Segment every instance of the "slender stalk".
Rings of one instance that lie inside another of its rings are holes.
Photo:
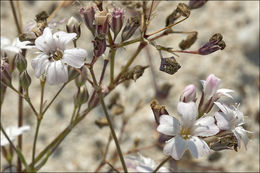
[[[110,60],[109,58],[110,62],[110,83],[113,84],[114,82],[114,65],[115,57],[116,49],[111,48],[110,51],[109,55],[110,53]]]
[[[161,162],[156,168],[153,172],[154,173],[156,173],[167,161],[171,159],[171,156],[169,156]]]
[[[17,10],[19,22],[19,27],[22,28],[23,28],[22,21],[22,17],[20,7],[20,2],[18,1],[16,1]]]
[[[77,107],[74,105],[73,113],[72,114],[71,121],[70,122],[72,123],[75,117],[75,115]]]
[[[101,74],[99,82],[99,85],[101,85],[104,78],[105,73],[108,62],[107,58],[106,60],[105,58],[103,68]]]
[[[114,46],[117,48],[123,47],[137,42],[143,41],[142,40],[142,38],[136,38],[138,39],[134,39],[129,41],[123,42],[117,45]]]
[[[108,113],[104,102],[103,95],[100,89],[98,89],[98,85],[96,80],[94,72],[91,66],[90,71],[91,75],[93,79],[94,84],[96,87],[97,92],[103,109],[110,127],[111,134],[116,145],[116,146],[118,153],[119,156],[124,170],[124,172],[128,172],[127,169],[123,156],[119,143],[114,130],[111,120]]]
[[[161,29],[153,33],[147,35],[147,37],[149,37],[156,34],[160,32],[168,29],[182,22],[188,18],[189,17],[185,17],[185,18],[177,22],[167,26],[167,27]]]
[[[31,169],[34,170],[35,160],[36,145],[39,131],[40,123],[41,125],[41,120],[39,119],[38,118],[37,123],[36,130],[34,138],[33,146],[32,153],[32,162]]]
[[[52,14],[48,17],[47,22],[50,22],[51,20],[56,14],[60,9],[60,7],[61,9],[66,1],[64,0],[61,2],[60,2],[56,9],[52,12]]]
[[[62,86],[56,94],[52,99],[50,102],[43,111],[42,114],[43,116],[45,113],[54,101],[63,89],[67,84],[67,82],[62,85]]]
[[[19,24],[16,12],[14,5],[13,0],[10,0],[10,3],[12,10],[13,15],[15,22],[18,33],[19,34],[23,33],[22,32],[22,31]]]

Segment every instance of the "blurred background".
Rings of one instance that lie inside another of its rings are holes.
[[[105,99],[107,103],[117,91],[120,96],[118,102],[124,106],[124,112],[120,115],[114,117],[115,127],[118,133],[122,124],[120,116],[131,116],[122,136],[122,149],[125,153],[133,147],[134,141],[138,141],[138,148],[145,147],[155,143],[156,137],[153,114],[150,108],[150,103],[155,97],[155,91],[153,85],[153,79],[160,87],[166,83],[172,86],[167,98],[160,101],[172,115],[177,113],[176,106],[182,91],[186,85],[193,84],[197,87],[197,91],[201,90],[200,80],[205,80],[208,75],[212,73],[223,80],[219,88],[228,88],[234,90],[234,103],[240,103],[240,109],[246,117],[245,128],[254,134],[249,134],[250,138],[247,150],[243,147],[236,152],[232,150],[228,151],[213,152],[208,156],[197,160],[190,158],[188,154],[177,165],[179,171],[233,171],[237,172],[259,171],[259,47],[259,1],[209,1],[201,8],[192,11],[188,19],[172,28],[177,31],[198,31],[198,41],[188,50],[196,50],[210,38],[214,33],[221,33],[227,46],[223,51],[218,51],[212,54],[204,56],[187,54],[178,54],[175,58],[181,64],[181,69],[173,76],[159,71],[160,57],[154,47],[148,47],[152,57],[152,63],[155,73],[153,77],[149,68],[136,82],[131,81],[129,87],[120,86]],[[45,172],[50,171],[91,171],[95,170],[102,158],[102,153],[109,136],[109,127],[99,128],[94,121],[104,116],[102,108],[98,106],[71,132],[41,170]],[[76,92],[75,84],[71,83],[61,93],[51,108],[44,117],[38,139],[37,152],[39,152],[57,136],[68,124],[73,107],[73,96]],[[24,28],[40,11],[45,11],[49,14],[57,7],[60,1],[19,1]],[[12,90],[7,90],[2,110],[1,121],[5,127],[17,124],[17,96]],[[1,1],[1,35],[13,40],[17,35],[16,29],[9,1]],[[164,27],[166,18],[176,7],[179,1],[160,1],[148,31],[150,33]],[[27,159],[31,158],[32,141],[35,129],[36,120],[30,108],[24,102],[24,124],[31,125],[31,131],[24,135],[24,145],[23,150]],[[69,3],[60,9],[53,21],[56,22],[55,30],[65,30],[65,25],[71,15],[81,20],[77,5]],[[40,85],[32,70],[30,63],[36,51],[28,51],[28,70],[33,82],[30,91],[33,103],[38,108],[40,98]],[[117,52],[115,74],[119,72],[121,68],[136,49],[137,43],[121,49]],[[88,63],[92,54],[92,35],[82,22],[82,35],[78,41],[78,47],[86,49],[89,54]],[[156,43],[168,47],[172,47],[177,50],[179,42],[187,36],[179,34],[174,34],[161,38]],[[139,151],[144,155],[153,159],[158,162],[165,157],[161,149],[154,147]],[[146,53],[144,49],[138,56],[134,64],[149,65]],[[58,90],[60,86],[47,86],[45,99],[49,101]],[[97,74],[99,74],[104,61],[100,58],[95,67]],[[105,78],[104,84],[108,84],[109,78],[109,70]],[[114,2],[108,1],[103,4],[115,3],[123,7],[120,1]],[[141,102],[141,107],[138,111],[134,111],[135,106]],[[110,153],[114,152],[114,142],[110,146]],[[5,162],[1,158],[1,167],[5,166]],[[83,1],[82,4],[86,6],[89,2]],[[170,57],[165,52],[164,57]],[[18,77],[16,71],[14,79]],[[116,164],[120,168],[120,161]],[[17,86],[17,81],[13,84]],[[106,165],[102,171],[106,170]]]

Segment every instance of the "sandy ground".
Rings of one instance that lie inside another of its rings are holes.
[[[209,74],[213,73],[222,80],[221,88],[229,88],[235,90],[234,101],[240,103],[240,107],[246,116],[246,129],[253,132],[250,136],[250,140],[247,151],[243,148],[238,151],[224,151],[217,153],[212,152],[210,156],[191,162],[180,161],[178,165],[180,171],[209,171],[218,170],[244,172],[248,171],[259,172],[259,166],[259,1],[213,1],[206,4],[203,8],[192,11],[190,18],[173,29],[187,31],[198,31],[198,40],[189,50],[195,50],[209,39],[211,35],[218,32],[223,35],[227,46],[223,51],[219,51],[207,56],[183,54],[176,58],[182,67],[174,76],[159,71],[159,54],[153,47],[149,47],[152,57],[157,81],[159,85],[167,82],[173,85],[168,98],[162,102],[172,114],[176,114],[176,106],[180,93],[187,84],[195,84],[198,90],[201,86],[199,80],[205,79]],[[41,171],[93,171],[97,166],[102,158],[101,151],[105,147],[109,133],[109,128],[99,129],[93,122],[100,117],[104,117],[102,109],[98,107],[88,115],[86,119],[79,124],[64,141]],[[154,91],[151,73],[148,69],[136,83],[132,82],[128,90],[121,86],[116,89],[121,95],[120,101],[125,107],[125,112],[123,116],[132,116],[125,129],[125,133],[122,137],[122,149],[124,153],[132,147],[134,139],[140,139],[139,147],[144,147],[153,144],[156,139],[153,116],[149,105],[154,96]],[[54,106],[45,114],[40,131],[37,152],[41,151],[56,135],[65,128],[69,121],[73,106],[72,98],[75,92],[74,84],[69,84],[55,102]],[[42,10],[51,11],[58,2],[44,1],[20,1],[24,25]],[[6,99],[2,108],[2,122],[4,126],[16,124],[17,106],[17,96],[9,89],[6,94]],[[9,1],[1,1],[1,35],[13,39],[16,35],[16,29],[12,16]],[[178,3],[162,1],[159,5],[148,33],[155,31],[163,27],[166,16],[170,14]],[[31,156],[32,141],[35,128],[35,118],[26,103],[24,124],[31,125],[32,130],[24,135],[24,149],[26,159],[30,160]],[[31,91],[32,102],[38,107],[40,98],[39,83],[33,73],[30,62],[34,55],[32,51],[28,54],[28,70],[33,80]],[[138,45],[134,44],[118,51],[116,59],[117,73]],[[91,58],[91,50],[92,46],[90,32],[82,24],[82,35],[78,43],[79,47],[88,50]],[[160,39],[157,43],[178,49],[179,40],[184,39],[183,35],[178,34]],[[72,6],[60,10],[55,20],[59,20],[70,17],[71,15],[78,16],[76,7]],[[161,150],[156,148],[141,151],[144,155],[159,161],[165,157]],[[49,101],[60,86],[47,86],[45,98]],[[143,50],[135,62],[135,64],[147,65],[148,63],[145,52]],[[118,133],[121,124],[121,117],[115,117],[115,126]],[[140,100],[143,104],[142,108],[133,114],[133,109]],[[103,64],[99,59],[95,69],[98,74]],[[217,159],[210,161],[214,155],[221,156]],[[114,144],[112,143],[109,151],[114,151]],[[64,30],[64,25],[60,25],[60,29]],[[5,162],[1,162],[1,167],[5,165]],[[109,74],[105,77],[109,80]],[[105,84],[109,83],[105,79]]]

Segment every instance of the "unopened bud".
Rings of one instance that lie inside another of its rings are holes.
[[[135,67],[131,69],[122,76],[122,79],[126,80],[133,79],[135,81],[140,77],[143,75],[144,71],[147,67],[150,67],[148,66],[142,66],[139,65],[135,66]]]
[[[116,7],[112,13],[112,21],[111,28],[114,33],[115,37],[117,36],[121,29],[123,25],[123,20],[124,16],[123,15],[124,13],[122,9],[117,8]]]
[[[195,102],[196,100],[196,89],[194,85],[190,85],[186,86],[182,93],[180,97],[180,101],[183,102],[187,103],[188,102],[192,102],[190,101]]]
[[[68,66],[68,81],[74,80],[75,78],[79,76],[79,72],[72,67]]]
[[[150,105],[151,108],[153,112],[155,120],[158,126],[159,124],[159,119],[161,115],[169,115],[164,105],[161,105],[157,102],[159,101],[153,100]]]
[[[87,75],[87,71],[85,66],[83,66],[81,72],[83,73],[81,74],[75,79],[75,83],[77,87],[80,87],[85,84]]]
[[[126,24],[122,32],[121,38],[122,36],[122,41],[125,41],[132,37],[132,36],[136,30],[140,25],[140,21],[138,17],[137,16],[135,17],[130,18],[132,19],[128,19]]]
[[[206,96],[210,97],[214,95],[216,92],[221,82],[222,81],[213,74],[210,74],[207,78],[204,84],[203,88],[205,89],[203,91],[204,93],[205,98]]]
[[[81,14],[83,19],[85,23],[88,28],[92,33],[94,36],[95,30],[94,22],[95,16],[95,11],[93,6],[91,5],[85,8],[81,8],[80,10],[80,14]]]
[[[19,72],[23,72],[27,67],[27,62],[24,56],[20,54],[17,54],[15,58],[15,64]]]
[[[168,58],[161,58],[160,72],[161,71],[162,71],[172,75],[176,73],[181,67],[174,57],[170,57]]]
[[[2,58],[1,61],[1,75],[0,73],[1,83],[2,81],[5,85],[9,86],[13,85],[11,83],[11,76],[9,64],[8,59],[4,58]]]
[[[195,32],[190,34],[189,34],[185,40],[183,40],[179,43],[179,47],[183,50],[190,48],[195,42],[197,39],[197,32]]]
[[[94,41],[92,41],[94,45],[94,55],[97,57],[101,56],[105,51],[106,49],[106,39],[101,39],[97,37],[96,37]]]
[[[77,107],[87,102],[89,97],[89,95],[86,85],[81,86],[79,89],[78,87],[78,91],[77,93],[74,97],[74,103],[76,107]]]
[[[189,3],[190,10],[191,9],[196,9],[201,7],[209,0],[190,0]]]
[[[31,79],[29,75],[26,70],[22,72],[19,77],[20,83],[23,89],[27,90],[29,87],[31,83]]]
[[[77,39],[80,37],[81,33],[80,23],[76,18],[72,16],[68,21],[67,26],[66,24],[66,29],[68,33],[76,33],[77,35]]]
[[[184,3],[179,3],[176,10],[183,16],[185,17],[189,17],[190,15],[190,10],[189,6]]]

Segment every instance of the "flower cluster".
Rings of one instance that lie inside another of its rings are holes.
[[[244,118],[243,113],[239,111],[237,107],[230,107],[218,101],[221,96],[227,96],[233,98],[228,93],[233,91],[228,89],[218,89],[221,80],[211,73],[205,81],[202,81],[203,89],[201,98],[198,107],[196,103],[196,89],[194,85],[188,85],[184,90],[180,98],[180,102],[178,103],[177,110],[181,119],[180,121],[175,117],[165,114],[161,115],[159,121],[159,126],[157,127],[157,131],[169,137],[171,139],[167,140],[163,150],[166,155],[170,155],[177,160],[181,159],[187,148],[190,151],[193,157],[198,158],[210,153],[210,146],[213,150],[217,141],[206,141],[207,137],[213,136],[220,137],[224,137],[228,135],[232,135],[236,137],[236,142],[239,148],[241,147],[241,139],[246,147],[248,141],[247,132],[242,126],[244,123]],[[214,113],[210,112],[214,104],[220,109]]]

